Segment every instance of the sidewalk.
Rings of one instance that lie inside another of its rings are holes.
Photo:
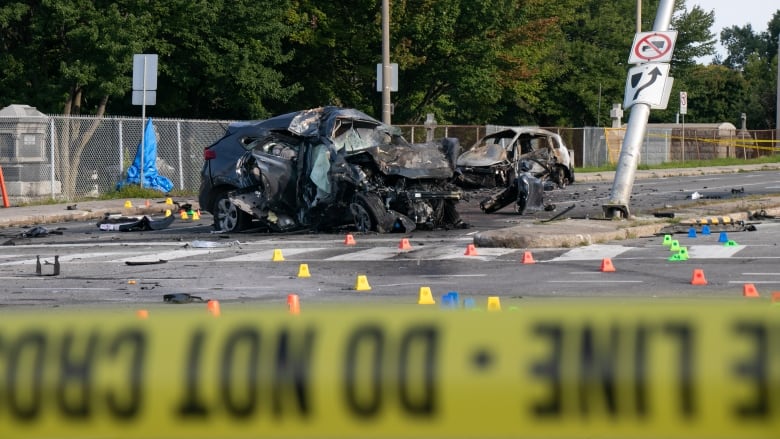
[[[535,222],[478,233],[474,237],[475,245],[485,247],[536,248],[569,247],[657,234],[672,223],[667,218],[642,217],[623,220],[568,219],[544,223]],[[165,204],[166,198],[162,196],[157,199],[151,199],[147,208],[145,199],[84,201],[69,203],[0,208],[0,228],[17,227],[26,227],[71,221],[99,220],[107,214],[140,215],[163,215],[167,209],[176,215],[183,206],[198,210],[196,197],[172,199],[173,205]],[[677,211],[674,224],[693,219],[716,216],[728,216],[736,221],[747,219],[748,212],[765,210],[767,214],[780,216],[780,192],[775,196],[762,197],[758,199],[746,198],[707,203]],[[636,179],[656,178],[691,175],[706,175],[755,171],[779,171],[779,164],[772,164],[698,168],[684,168],[660,170],[637,170]],[[576,173],[576,183],[614,180],[615,172]],[[124,207],[128,200],[133,207]]]
[[[0,228],[17,227],[27,227],[71,221],[82,221],[103,219],[106,214],[118,214],[134,216],[141,215],[163,215],[167,209],[173,214],[177,214],[182,206],[191,205],[193,209],[199,209],[196,200],[172,198],[172,205],[165,204],[166,197],[162,196],[160,198],[148,200],[150,204],[147,208],[145,199],[132,199],[126,200],[120,199],[85,201],[70,203],[22,206],[18,207],[13,206],[6,208],[0,207]],[[125,207],[125,203],[130,201],[131,207]]]

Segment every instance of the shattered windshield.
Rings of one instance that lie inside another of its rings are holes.
[[[334,132],[333,139],[334,145],[337,150],[346,149],[347,152],[353,152],[392,143],[394,134],[398,136],[397,129],[383,124],[379,124],[370,121],[347,119],[338,119],[334,127]]]

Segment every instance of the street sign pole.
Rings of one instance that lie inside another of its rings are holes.
[[[141,131],[140,154],[140,188],[143,189],[144,181],[144,163],[145,135],[145,116],[147,81],[146,82],[147,68],[147,60],[145,56],[143,59],[143,69],[142,106]]]
[[[154,54],[135,54],[133,60],[133,88],[132,95],[133,105],[140,105],[142,110],[141,127],[141,140],[139,144],[140,150],[140,185],[143,189],[144,179],[144,172],[145,134],[146,124],[145,107],[148,105],[156,105],[157,71],[158,55]]]
[[[636,102],[631,110],[624,140],[622,145],[611,192],[608,203],[602,206],[605,214],[609,218],[630,217],[629,202],[632,191],[642,143],[647,127],[651,107],[650,103]],[[669,29],[674,8],[674,0],[660,0],[652,31],[663,32]],[[634,46],[631,57],[635,54]]]
[[[685,162],[685,116],[687,113],[687,92],[683,91],[680,94],[680,113],[682,117],[682,142],[681,146],[682,156],[682,161]]]

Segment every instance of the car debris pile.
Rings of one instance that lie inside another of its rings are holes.
[[[444,138],[421,144],[408,143],[402,136],[399,129],[382,123],[357,110],[337,107],[322,107],[288,114],[257,122],[230,124],[224,137],[204,150],[204,163],[199,199],[201,208],[213,213],[215,230],[238,231],[257,226],[271,233],[304,229],[325,230],[348,225],[362,232],[409,232],[418,228],[428,229],[465,227],[455,207],[463,193],[454,182],[459,143],[455,138]]]
[[[483,137],[457,159],[458,183],[465,188],[497,188],[501,190],[480,202],[481,210],[486,213],[493,213],[514,202],[515,210],[519,214],[542,210],[554,210],[554,205],[544,203],[544,191],[556,188],[564,188],[575,180],[574,171],[573,153],[568,149],[559,135],[546,130],[534,127],[509,127]]]

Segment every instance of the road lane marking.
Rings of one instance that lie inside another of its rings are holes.
[[[728,247],[724,245],[695,245],[691,246],[688,246],[689,259],[723,259],[731,257],[746,247],[743,245],[739,245],[732,247]]]
[[[608,245],[595,244],[587,246],[575,248],[551,260],[555,262],[560,261],[575,261],[596,260],[600,260],[604,258],[615,258],[621,254],[633,249],[633,247],[629,247],[617,245]]]

